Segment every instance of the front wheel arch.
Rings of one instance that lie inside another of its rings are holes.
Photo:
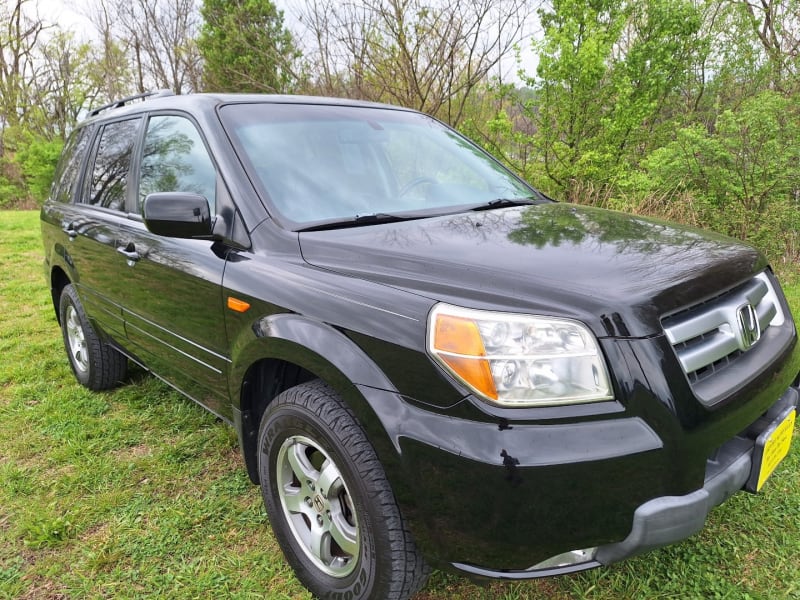
[[[247,473],[252,483],[259,484],[256,448],[259,424],[265,411],[274,398],[284,391],[301,383],[318,378],[315,374],[294,363],[277,358],[263,358],[258,360],[249,367],[242,382],[238,409],[234,408],[234,420]]]
[[[252,483],[259,483],[256,455],[257,432],[262,415],[273,399],[288,388],[315,379],[320,379],[332,388],[345,402],[365,429],[382,460],[391,460],[396,453],[384,426],[358,388],[359,384],[395,392],[394,386],[377,366],[358,346],[339,331],[328,325],[294,314],[278,314],[261,319],[241,335],[246,338],[233,346],[242,348],[234,357],[231,381],[231,396],[234,400],[234,418],[247,471]]]
[[[247,473],[252,483],[259,484],[257,461],[257,435],[262,416],[271,403],[278,395],[291,388],[310,381],[319,380],[330,386],[339,395],[355,414],[358,421],[367,432],[381,459],[388,461],[396,461],[396,452],[388,434],[378,417],[358,388],[343,374],[331,368],[318,370],[312,365],[306,363],[300,364],[276,358],[264,358],[255,362],[248,371],[242,384],[239,409],[234,408],[234,420]]]

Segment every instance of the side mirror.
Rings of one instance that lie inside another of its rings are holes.
[[[211,239],[213,226],[207,199],[203,196],[194,193],[178,192],[163,192],[150,194],[145,198],[143,206],[143,218],[145,225],[149,231],[155,234],[167,237],[197,239]]]

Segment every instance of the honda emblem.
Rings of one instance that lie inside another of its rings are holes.
[[[746,304],[739,307],[736,312],[739,332],[738,340],[740,349],[744,351],[749,349],[760,339],[761,333],[760,326],[755,308],[750,304]]]

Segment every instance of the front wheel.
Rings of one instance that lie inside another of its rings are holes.
[[[277,396],[264,414],[259,431],[258,458],[262,492],[273,529],[287,559],[304,585],[318,598],[366,598],[396,600],[408,599],[424,584],[429,571],[405,526],[383,469],[372,447],[352,413],[330,387],[319,380],[296,386]]]

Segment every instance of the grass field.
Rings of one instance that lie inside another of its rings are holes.
[[[247,481],[233,430],[141,371],[132,371],[129,384],[110,393],[91,393],[78,385],[70,371],[43,276],[38,212],[0,212],[0,553],[0,598],[308,598],[283,560],[264,513],[258,489]],[[705,530],[686,542],[610,567],[574,576],[517,584],[494,583],[485,588],[437,571],[418,599],[503,599],[800,598],[800,440],[796,439],[789,456],[758,496],[741,493],[713,511]],[[800,306],[800,286],[786,287],[796,313]]]

